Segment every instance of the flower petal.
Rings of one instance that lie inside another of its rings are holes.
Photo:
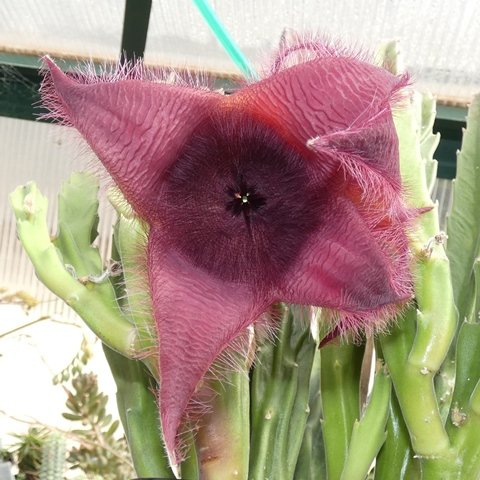
[[[154,192],[165,171],[175,160],[184,143],[194,129],[208,114],[209,107],[221,99],[220,95],[203,90],[133,79],[125,73],[123,78],[108,80],[85,75],[75,79],[66,75],[47,57],[45,61],[48,69],[41,91],[44,105],[50,110],[49,116],[61,119],[67,124],[75,127],[87,141],[138,214],[148,220],[154,218],[156,209]]]
[[[358,322],[371,320],[372,313],[389,304],[403,302],[410,298],[406,254],[396,254],[383,250],[365,221],[352,203],[345,198],[339,197],[324,206],[324,219],[317,230],[306,244],[295,265],[280,283],[278,293],[279,297],[288,302],[321,306],[355,314]],[[403,281],[398,282],[399,275]]]
[[[303,63],[284,70],[244,89],[236,94],[238,102],[257,117],[276,127],[286,139],[303,147],[310,139],[346,129],[360,129],[367,125],[374,127],[385,119],[385,114],[391,116],[391,106],[397,99],[399,91],[408,84],[408,76],[396,77],[385,70],[349,56],[332,54]],[[387,157],[389,164],[399,160]]]
[[[271,302],[262,292],[254,292],[247,286],[223,281],[194,266],[181,255],[168,247],[168,241],[161,230],[152,227],[149,238],[148,255],[150,286],[158,330],[160,359],[160,386],[159,399],[162,427],[165,443],[172,462],[176,463],[182,459],[179,447],[179,430],[195,390],[214,360],[232,341],[238,335],[267,309]]]
[[[314,138],[308,141],[308,146],[321,155],[329,154],[338,158],[347,170],[365,184],[367,190],[372,187],[370,180],[375,183],[377,188],[382,188],[382,183],[396,190],[398,196],[400,192],[400,175],[398,157],[398,142],[396,132],[390,112],[384,112],[372,122],[361,128],[353,129],[349,128]],[[374,182],[376,176],[378,181]],[[363,169],[367,167],[367,172]],[[382,177],[378,178],[379,173]],[[361,178],[366,176],[369,178]]]

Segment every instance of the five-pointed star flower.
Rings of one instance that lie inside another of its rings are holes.
[[[90,145],[138,216],[148,223],[148,279],[158,336],[160,382],[159,405],[163,436],[172,461],[179,462],[178,434],[196,388],[217,356],[240,334],[276,301],[327,307],[338,312],[337,332],[373,330],[412,296],[406,230],[412,216],[403,203],[399,170],[398,145],[391,109],[408,81],[355,57],[314,42],[308,45],[280,49],[270,71],[260,81],[248,84],[230,95],[188,84],[179,78],[178,82],[159,80],[141,64],[108,77],[89,74],[66,75],[48,58],[44,59],[48,68],[42,89],[43,101],[52,116],[77,129]],[[298,60],[298,51],[308,50],[307,60]]]

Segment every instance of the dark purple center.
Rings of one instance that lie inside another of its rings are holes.
[[[226,187],[225,191],[226,191],[228,198],[226,205],[226,210],[230,212],[234,217],[242,215],[251,234],[251,226],[250,219],[252,214],[266,203],[266,199],[261,195],[257,191],[254,185],[248,185],[243,176],[240,176],[234,184]]]
[[[239,282],[273,281],[285,273],[298,254],[305,241],[319,223],[319,193],[313,186],[303,157],[269,128],[244,117],[229,119],[229,122],[211,118],[198,128],[165,178],[158,201],[164,232],[169,243],[186,256],[197,266],[224,280]]]

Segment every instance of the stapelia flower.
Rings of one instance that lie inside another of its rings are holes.
[[[358,58],[314,42],[281,48],[270,71],[262,79],[228,95],[166,77],[157,77],[140,64],[98,77],[92,74],[65,75],[49,58],[44,59],[48,68],[42,89],[43,101],[52,116],[77,129],[90,145],[137,214],[149,224],[147,255],[149,285],[158,332],[160,381],[159,406],[164,439],[173,464],[181,460],[177,437],[197,387],[217,356],[276,301],[327,307],[336,311],[336,332],[374,330],[411,297],[406,230],[411,215],[402,202],[397,139],[391,111],[407,81]],[[309,59],[300,61],[297,52],[307,50]]]

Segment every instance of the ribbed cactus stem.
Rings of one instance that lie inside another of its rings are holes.
[[[309,414],[299,455],[295,472],[294,479],[311,480],[322,480],[326,478],[325,458],[321,426],[322,418],[321,392],[320,387],[321,353],[319,349],[315,353],[310,380]]]
[[[279,480],[293,480],[295,470],[309,412],[309,397],[310,375],[316,347],[316,343],[311,334],[309,318],[310,310],[291,306],[281,305],[282,321],[275,346],[268,341],[259,346],[258,360],[254,370],[251,388],[251,419],[253,435],[251,440],[249,480],[261,480],[269,478]]]
[[[76,186],[75,193],[64,192],[73,210],[65,209],[65,217],[72,217],[75,221],[75,234],[64,227],[61,235],[53,244],[47,224],[47,200],[40,192],[33,182],[17,188],[9,197],[16,217],[18,237],[34,266],[38,278],[55,294],[62,299],[80,315],[86,323],[101,340],[112,348],[130,358],[137,356],[135,349],[137,334],[135,327],[124,317],[116,306],[115,296],[108,282],[101,284],[97,284],[77,278],[66,268],[66,264],[70,264],[79,276],[96,274],[103,269],[97,250],[91,249],[92,220],[75,209],[75,205],[82,206],[91,200],[88,195],[97,184],[97,180],[86,174],[76,174],[72,179]],[[69,225],[68,218],[59,217],[59,225],[65,226]]]
[[[385,442],[376,459],[375,472],[375,480],[420,480],[420,467],[418,459],[414,458],[408,433],[394,390],[392,390],[391,398],[389,408],[389,415],[387,423],[387,437]]]
[[[461,320],[456,342],[456,376],[451,408],[446,423],[453,450],[451,466],[443,460],[432,460],[425,464],[425,478],[428,480],[436,478],[454,478],[467,479],[480,477],[480,446],[478,434],[480,430],[480,365],[478,361],[478,354],[480,347],[480,266],[478,259],[480,240],[480,221],[478,215],[478,204],[480,197],[480,96],[476,96],[470,107],[462,143],[462,148],[457,157],[457,176],[454,186],[453,206],[448,221],[448,255],[452,263],[452,282],[454,289],[454,296]]]
[[[392,331],[392,335],[381,337],[382,351],[390,372],[415,453],[421,457],[448,455],[450,442],[443,425],[433,384],[433,379],[445,359],[456,330],[456,312],[454,307],[449,265],[442,243],[444,238],[440,233],[437,210],[430,199],[425,168],[425,161],[422,157],[420,146],[420,130],[417,119],[418,103],[422,99],[417,96],[412,104],[397,113],[395,120],[399,137],[402,178],[409,195],[409,200],[412,207],[421,208],[427,207],[432,209],[422,214],[418,221],[418,227],[411,245],[417,261],[414,271],[417,308],[408,314],[416,318],[416,331],[413,345],[405,345],[402,334],[395,327]]]
[[[451,211],[447,219],[447,252],[451,262],[452,280],[455,301],[459,312],[461,323],[467,318],[470,312],[474,298],[473,266],[476,258],[480,255],[480,222],[478,212],[478,207],[480,203],[480,93],[473,99],[468,111],[467,126],[463,136],[461,150],[457,154],[457,175],[453,185],[454,194]]]
[[[130,449],[135,470],[139,477],[172,477],[172,473],[169,467],[160,432],[156,399],[153,390],[152,380],[148,374],[144,365],[139,361],[131,360],[104,346],[104,351],[117,386],[117,403],[119,413]]]
[[[209,411],[200,419],[196,442],[201,468],[201,479],[206,480],[248,480],[248,472],[250,445],[250,425],[249,418],[250,404],[248,366],[249,368],[248,355],[242,359],[239,352],[232,352],[237,364],[235,370],[225,371],[222,375],[222,380],[209,380],[208,387],[214,391],[214,397],[211,402]]]
[[[144,245],[148,227],[135,217],[129,218],[123,215],[121,211],[117,210],[118,220],[114,230],[114,240],[121,262],[123,272],[124,292],[121,292],[125,297],[122,303],[122,308],[129,320],[136,327],[136,337],[135,350],[139,353],[138,357],[142,359],[155,379],[159,382],[157,336],[155,323],[153,316],[149,291],[144,271],[146,266],[138,265],[140,253]]]
[[[66,440],[61,434],[53,433],[46,438],[42,448],[42,456],[39,480],[63,480],[66,460]]]
[[[340,480],[348,454],[351,436],[355,423],[360,418],[360,406],[359,389],[361,369],[364,348],[360,346],[346,344],[342,345],[327,345],[321,349],[321,395],[323,419],[322,427],[326,461],[327,476],[328,480]]]
[[[387,419],[389,414],[389,407],[391,387],[391,380],[383,367],[380,367],[377,372],[369,401],[363,414],[360,420],[356,420],[354,424],[350,440],[347,457],[345,463],[341,476],[341,480],[362,480],[366,478],[372,464],[385,440],[387,435],[386,428]]]

